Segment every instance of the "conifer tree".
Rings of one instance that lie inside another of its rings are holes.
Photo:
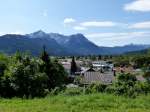
[[[41,72],[47,73],[46,74],[48,77],[48,83],[47,81],[48,89],[50,90],[55,88],[56,87],[62,86],[65,82],[64,80],[66,79],[66,73],[63,67],[56,61],[50,59],[48,53],[46,51],[45,46],[43,46],[43,51],[41,57],[41,58],[43,61],[44,62],[42,66],[41,67]]]
[[[40,70],[42,72],[46,73],[47,77],[48,75],[48,80],[47,84],[49,89],[53,88],[51,86],[51,80],[49,79],[52,79],[51,72],[51,63],[48,53],[46,52],[46,48],[47,47],[43,46],[43,50],[41,56],[40,57],[41,59],[44,63],[41,65]]]
[[[71,65],[71,75],[75,75],[75,72],[77,72],[77,66],[75,61],[75,57],[73,55]]]
[[[46,48],[47,47],[43,46],[43,51],[40,58],[46,63],[44,64],[49,64],[50,61],[48,53],[46,52]]]

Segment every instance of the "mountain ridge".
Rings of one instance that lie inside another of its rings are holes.
[[[39,55],[41,51],[43,45],[45,45],[49,54],[52,55],[60,55],[58,56],[65,55],[110,55],[108,54],[115,55],[122,54],[128,52],[144,50],[145,49],[150,48],[150,45],[139,45],[131,44],[123,46],[107,47],[103,46],[99,46],[88,40],[84,35],[79,33],[71,35],[68,35],[68,36],[57,33],[45,33],[44,31],[40,30],[29,34],[21,35],[12,34],[8,34],[0,36],[0,52],[9,53],[7,54],[12,54],[16,52],[18,50],[22,52],[28,51],[32,53],[31,54],[35,55]]]

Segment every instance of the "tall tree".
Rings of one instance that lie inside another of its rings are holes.
[[[43,49],[43,51],[41,55],[41,59],[47,64],[49,64],[50,60],[48,53],[46,52],[46,48],[44,44]]]
[[[56,88],[54,87],[59,87],[63,85],[65,82],[64,80],[66,79],[66,75],[67,75],[63,67],[56,61],[50,59],[48,54],[45,49],[45,45],[43,48],[42,56],[41,54],[41,59],[42,59],[44,63],[42,64],[41,71],[45,73],[46,73],[46,74],[48,77],[48,83],[47,83],[49,91],[50,90]]]
[[[75,75],[75,72],[77,72],[77,66],[75,61],[75,57],[73,55],[71,65],[71,74],[74,75]]]
[[[43,62],[43,63],[40,68],[40,71],[46,73],[47,77],[48,75],[48,80],[47,84],[49,89],[53,88],[51,82],[52,78],[51,67],[51,61],[47,52],[46,53],[46,48],[47,47],[43,46],[43,50],[41,56],[40,57]]]

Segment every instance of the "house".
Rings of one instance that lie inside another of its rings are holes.
[[[68,74],[71,75],[70,71],[71,73],[71,62],[69,61],[65,61],[60,63],[62,64],[62,65]],[[77,73],[81,71],[81,62],[76,62],[77,68]]]
[[[62,65],[68,74],[70,74],[70,70],[71,66],[70,62],[61,62]]]
[[[112,83],[115,79],[113,72],[107,73],[101,73],[97,71],[96,72],[94,71],[86,71],[88,72],[83,72],[85,73],[81,74],[81,83],[84,84],[90,84],[94,82],[98,82],[104,84],[112,84]]]
[[[105,71],[112,71],[114,67],[114,65],[113,64],[108,62],[109,61],[96,61],[92,62],[92,64],[93,68],[98,70]]]

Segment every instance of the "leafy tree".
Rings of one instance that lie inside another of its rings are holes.
[[[1,97],[10,98],[16,96],[16,92],[15,91],[12,87],[11,85],[11,81],[10,77],[11,76],[5,75],[1,77],[1,82],[0,83],[1,83],[0,87],[1,85],[0,90],[0,95]]]
[[[144,71],[143,77],[148,81],[146,82],[150,83],[150,66],[146,66],[148,67],[143,67],[143,73]]]
[[[0,96],[6,96],[12,92],[8,91],[6,93],[5,88],[5,87],[9,88],[6,90],[10,90],[9,85],[9,81],[5,81],[4,73],[7,68],[7,63],[8,65],[9,60],[8,56],[1,53],[0,56]]]
[[[11,84],[10,82],[11,89],[12,87],[15,92],[15,94],[14,95],[22,97],[25,96],[28,98],[29,96],[33,97],[37,96],[41,96],[44,95],[46,87],[47,77],[44,73],[39,73],[39,70],[38,70],[36,65],[34,61],[33,63],[29,58],[30,57],[24,57],[26,58],[22,59],[22,62],[18,62],[9,66],[7,71],[6,71],[5,75],[9,77]],[[37,81],[41,80],[40,81],[40,82]]]
[[[4,72],[7,67],[5,63],[0,61],[0,75],[1,77],[4,73]]]
[[[15,60],[20,61],[22,60],[22,55],[19,51],[19,49],[15,54],[14,56]]]
[[[133,59],[134,65],[137,69],[138,68],[146,67],[150,65],[150,56],[138,56]]]
[[[64,85],[66,83],[67,75],[66,71],[65,70],[61,64],[59,64],[57,60],[54,60],[52,64],[52,66],[50,70],[51,74],[51,81],[50,82],[52,89],[56,87],[60,87]]]
[[[128,74],[130,73],[126,74],[119,74],[117,77],[117,79],[115,83],[114,84],[114,93],[118,95],[123,95],[131,97],[135,97],[137,93],[136,90],[136,86],[137,80],[135,76],[136,75]]]
[[[3,97],[15,97],[13,96],[22,97],[27,97],[25,98],[33,97],[37,97],[45,96],[48,91],[49,93],[49,90],[56,88],[54,87],[59,87],[65,84],[67,78],[67,74],[64,69],[62,65],[56,60],[51,60],[45,49],[45,47],[43,47],[43,51],[41,57],[42,58],[32,57],[30,56],[25,54],[21,54],[18,50],[15,55],[11,56],[8,57],[8,56],[1,54],[0,55],[0,96]]]

